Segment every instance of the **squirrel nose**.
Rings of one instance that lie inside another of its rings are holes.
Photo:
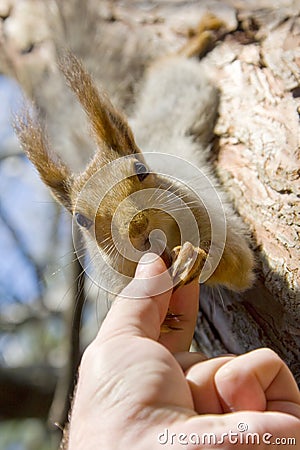
[[[134,215],[129,225],[129,237],[134,238],[139,236],[146,231],[147,227],[148,227],[149,221],[145,213],[146,212],[141,211]]]

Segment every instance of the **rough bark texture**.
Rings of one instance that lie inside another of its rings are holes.
[[[208,305],[202,306],[216,327],[226,348],[236,352],[263,345],[272,346],[289,364],[300,382],[300,361],[299,340],[300,322],[299,307],[300,303],[299,288],[299,206],[300,181],[299,148],[299,58],[300,20],[297,8],[291,10],[279,9],[273,10],[243,11],[238,13],[239,30],[227,37],[209,56],[215,79],[221,91],[220,116],[215,130],[220,139],[217,166],[219,176],[233,200],[238,211],[249,225],[253,233],[258,264],[258,279],[255,287],[240,297],[241,304],[224,300],[226,307],[216,302],[214,315],[210,314]],[[235,300],[235,295],[226,292],[225,299]]]
[[[98,21],[93,31],[95,50],[101,60],[96,65],[90,50],[86,51],[92,41],[86,42],[83,48],[75,24],[71,30],[64,20],[73,16],[77,1],[66,2],[72,8],[59,17],[58,1],[49,2],[56,18],[56,29],[64,30],[60,37],[87,61],[85,62],[113,95],[119,87],[120,95],[114,100],[128,111],[132,108],[132,100],[145,66],[157,56],[180,48],[205,11],[209,10],[222,19],[226,26],[226,31],[205,57],[209,73],[221,92],[219,117],[215,130],[217,141],[213,158],[220,180],[232,199],[237,210],[253,232],[253,245],[257,259],[257,281],[254,288],[241,295],[222,290],[210,292],[206,287],[202,287],[201,310],[195,337],[198,346],[210,355],[227,352],[240,353],[262,346],[270,346],[282,356],[300,383],[300,353],[299,218],[300,202],[299,127],[300,95],[299,75],[300,55],[300,1],[283,0],[275,2],[270,0],[239,0],[188,2],[147,2],[87,2],[97,13]],[[1,24],[3,49],[0,64],[1,71],[16,76],[30,96],[38,92],[39,105],[44,111],[50,98],[54,98],[62,87],[56,87],[46,91],[42,89],[45,78],[58,77],[54,63],[58,47],[53,44],[51,36],[53,28],[38,26],[32,36],[24,24],[23,38],[14,35],[10,16],[20,8],[12,1],[3,2],[1,14],[4,19]],[[40,8],[39,25],[45,20],[42,3],[38,0],[18,3],[27,3],[29,14],[18,17],[19,23],[29,21]],[[76,23],[84,33],[83,21]],[[80,147],[81,135],[76,143]],[[12,6],[5,11],[5,4]]]

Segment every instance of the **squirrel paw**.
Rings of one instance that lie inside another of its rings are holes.
[[[185,242],[182,246],[178,246],[173,249],[171,253],[172,264],[169,271],[174,283],[174,289],[176,289],[180,286],[188,283],[192,281],[199,276],[205,262],[207,255],[205,251],[197,247],[195,247],[189,242]]]
[[[189,58],[196,56],[200,58],[202,57],[211,50],[216,42],[224,33],[225,29],[225,25],[223,21],[211,13],[206,13],[202,18],[199,23],[197,27],[188,31],[189,38],[187,43],[180,49],[178,53]]]
[[[179,326],[182,315],[180,314],[177,315],[172,313],[169,310],[164,321],[162,325],[161,326],[160,332],[163,333],[167,333],[171,331],[179,331],[183,329]]]
[[[199,277],[202,268],[205,262],[207,255],[205,251],[197,247],[195,247],[189,242],[185,242],[182,246],[178,246],[173,249],[171,253],[172,263],[171,267],[169,268],[169,272],[173,280],[175,290],[180,286],[187,284],[195,279]],[[178,314],[173,314],[169,310],[161,327],[161,333],[168,333],[168,332],[181,330],[180,323],[182,315]]]

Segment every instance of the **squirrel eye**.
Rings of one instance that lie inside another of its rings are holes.
[[[80,213],[75,213],[75,218],[78,225],[86,229],[88,229],[90,228],[92,224],[92,220],[89,219]]]
[[[138,176],[139,181],[141,181],[142,182],[149,174],[148,170],[144,164],[140,162],[136,162],[134,163],[136,175]]]

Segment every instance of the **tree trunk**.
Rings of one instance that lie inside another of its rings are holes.
[[[257,261],[257,281],[254,288],[239,296],[231,292],[224,292],[214,298],[214,305],[204,294],[201,298],[201,308],[206,319],[218,333],[218,337],[227,351],[239,353],[261,346],[269,346],[279,353],[288,364],[300,383],[300,321],[299,264],[299,196],[300,192],[299,137],[299,63],[300,25],[299,8],[294,7],[288,11],[283,8],[237,12],[238,29],[229,35],[210,54],[207,59],[221,92],[220,116],[215,131],[220,138],[216,164],[220,180],[230,195],[238,211],[252,230]],[[201,347],[205,339],[198,328],[198,342]]]

